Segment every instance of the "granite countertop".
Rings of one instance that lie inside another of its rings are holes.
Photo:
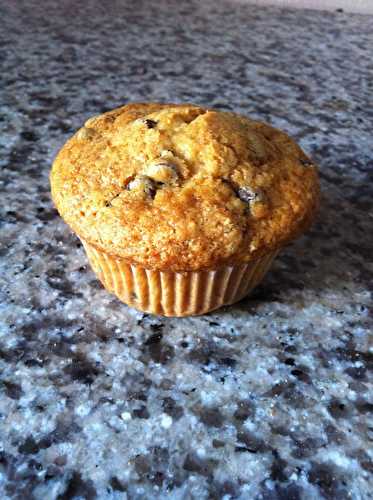
[[[373,18],[347,14],[255,7],[231,0],[133,2],[122,0],[75,2],[29,1],[3,2],[1,7],[0,142],[1,146],[0,265],[0,497],[20,499],[290,499],[372,499],[373,402],[372,385],[372,311],[368,286],[372,285],[373,184],[372,153]],[[48,175],[52,159],[65,140],[88,116],[135,100],[184,101],[235,110],[272,123],[290,132],[321,167],[323,201],[319,220],[307,235],[281,253],[268,277],[247,300],[202,317],[179,319],[154,317],[126,307],[102,288],[87,264],[81,244],[57,215],[50,202]]]

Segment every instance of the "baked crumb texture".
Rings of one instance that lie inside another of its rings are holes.
[[[149,269],[177,271],[191,271],[247,262],[283,246],[308,228],[318,207],[319,191],[317,168],[294,141],[283,132],[270,126],[230,112],[223,112],[191,105],[149,104],[130,104],[90,119],[64,146],[55,159],[51,174],[52,197],[60,214],[78,236],[101,250]]]

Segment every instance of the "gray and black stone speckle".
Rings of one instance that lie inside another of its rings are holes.
[[[256,7],[228,0],[196,2],[156,1],[48,2],[2,2],[0,37],[2,52],[0,134],[1,153],[0,256],[0,498],[21,499],[147,499],[372,499],[373,481],[372,301],[372,149],[371,144],[373,67],[370,59],[373,43],[372,18],[355,15]],[[161,319],[131,310],[106,293],[89,268],[80,243],[59,218],[49,197],[48,173],[54,155],[65,139],[89,117],[128,101],[187,101],[237,111],[272,123],[293,135],[321,168],[323,198],[320,218],[308,234],[282,252],[264,283],[248,299],[202,318]]]

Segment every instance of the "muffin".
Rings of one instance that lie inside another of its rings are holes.
[[[317,168],[296,143],[283,132],[268,125],[237,114],[191,105],[145,103],[127,105],[92,118],[65,144],[56,157],[51,172],[51,187],[53,200],[61,216],[81,240],[93,269],[105,287],[125,303],[142,311],[169,316],[183,316],[201,314],[240,300],[261,281],[279,250],[306,230],[314,219],[319,199],[319,188]]]

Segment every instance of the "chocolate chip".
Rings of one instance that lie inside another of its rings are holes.
[[[177,165],[171,162],[164,159],[160,159],[148,164],[144,172],[145,176],[156,182],[158,186],[159,185],[167,184],[176,182],[179,178],[179,174]]]
[[[304,167],[308,167],[313,165],[312,161],[311,161],[307,159],[299,159],[299,161]]]
[[[95,130],[95,129],[87,127],[82,127],[76,134],[76,138],[79,140],[92,140],[97,134],[97,132]]]
[[[156,121],[150,119],[146,119],[145,121],[145,125],[146,123],[147,128],[152,129],[156,127],[157,123]]]
[[[260,202],[264,201],[264,193],[260,190],[254,190],[247,186],[240,186],[231,180],[226,178],[221,178],[222,182],[230,187],[234,192],[237,197],[242,201],[247,203],[251,203]]]
[[[153,199],[156,193],[156,185],[154,181],[149,177],[144,175],[140,175],[127,184],[127,190],[141,192]]]
[[[240,187],[237,191],[237,195],[241,201],[243,201],[247,203],[259,202],[263,200],[263,194],[259,191],[254,191],[247,187]]]

